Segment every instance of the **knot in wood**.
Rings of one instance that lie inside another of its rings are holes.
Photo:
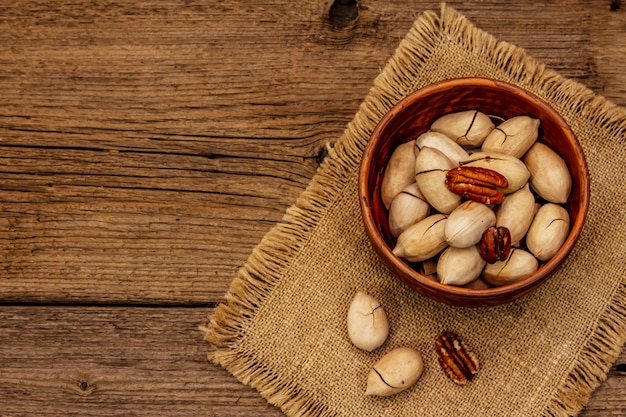
[[[329,10],[328,16],[331,23],[335,28],[345,28],[351,25],[358,17],[358,5],[356,0],[335,0]]]

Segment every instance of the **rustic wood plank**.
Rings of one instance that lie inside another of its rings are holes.
[[[357,10],[331,19],[329,2],[262,1],[248,7],[221,2],[165,1],[127,4],[80,2],[19,2],[0,15],[0,89],[3,93],[0,111],[0,223],[7,232],[0,236],[6,254],[0,264],[0,289],[3,299],[13,302],[70,302],[196,303],[219,300],[252,248],[293,202],[314,174],[325,147],[338,139],[378,72],[421,11],[440,8],[437,2],[362,2]],[[611,12],[607,5],[559,1],[542,4],[526,1],[513,5],[497,2],[449,2],[484,30],[524,48],[553,68],[625,104],[621,79],[626,62],[601,47],[624,30],[624,12]]]
[[[2,220],[9,232],[4,236],[8,249],[0,279],[3,296],[8,301],[68,301],[200,302],[199,293],[217,300],[253,247],[305,187],[319,165],[319,156],[327,143],[334,141],[369,86],[364,82],[359,93],[349,81],[338,95],[320,70],[312,81],[298,70],[298,59],[310,66],[312,59],[299,47],[303,41],[292,28],[312,17],[305,8],[295,21],[269,3],[245,9],[215,3],[195,8],[174,2],[99,5],[84,4],[27,3],[0,23],[6,60],[2,64],[3,110],[0,115],[3,142],[0,180],[2,191]],[[346,72],[355,62],[344,61],[342,76],[352,78],[358,71]],[[336,66],[334,60],[318,60],[324,45],[318,45],[317,62]],[[254,19],[266,11],[271,13],[261,21]],[[321,22],[311,30],[318,31],[325,27]],[[248,30],[239,30],[244,21]]]
[[[2,416],[49,416],[72,415],[115,416],[154,415],[181,416],[198,415],[235,417],[252,415],[275,416],[282,415],[278,410],[270,406],[253,390],[242,385],[223,369],[208,363],[206,359],[207,345],[197,327],[205,322],[207,310],[200,308],[101,308],[80,307],[68,308],[0,307],[0,400]]]
[[[604,12],[591,14],[590,36],[592,43],[589,64],[594,73],[593,81],[584,83],[617,104],[622,106],[626,105],[626,57],[623,52],[626,48],[626,40],[623,35],[626,25],[626,4],[622,5],[622,1],[616,1],[606,2]],[[609,3],[608,12],[606,10],[606,3]]]
[[[248,416],[278,417],[283,415],[278,409],[267,404],[256,391],[241,384],[223,369],[206,362],[208,347],[198,329],[213,310],[204,308],[94,307],[85,306],[63,307],[2,306],[0,310],[0,391],[1,415],[15,417],[74,415],[113,416],[165,415],[170,416],[204,415],[225,417]],[[626,415],[626,398],[624,394],[626,354],[622,353],[607,380],[594,395],[583,415],[587,417]]]
[[[626,396],[624,392],[624,387],[626,383],[626,352],[623,351],[616,363],[611,369],[606,380],[602,384],[593,394],[584,410],[580,413],[580,417],[603,416],[626,416]]]

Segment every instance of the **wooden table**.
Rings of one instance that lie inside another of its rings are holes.
[[[0,416],[120,415],[205,416],[279,416],[283,414],[222,369],[206,361],[208,347],[198,329],[222,299],[238,269],[254,247],[304,189],[327,152],[354,115],[374,79],[422,10],[439,10],[439,2],[395,1],[301,1],[284,0],[228,1],[165,0],[132,2],[36,0],[0,4],[0,236],[2,248],[0,271]],[[617,1],[490,2],[448,2],[483,30],[523,48],[553,69],[622,105],[626,105],[626,6]],[[593,395],[583,416],[626,415],[626,354],[622,354],[602,385]]]

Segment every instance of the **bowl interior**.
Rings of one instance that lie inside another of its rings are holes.
[[[449,80],[428,86],[411,94],[395,105],[380,121],[373,132],[364,153],[359,174],[359,187],[361,210],[366,229],[375,250],[385,265],[406,284],[424,294],[448,303],[458,305],[495,305],[517,298],[541,283],[564,259],[571,250],[581,231],[588,207],[589,197],[589,175],[583,152],[574,134],[562,118],[546,103],[535,95],[507,83],[488,79],[473,78]],[[565,161],[572,176],[572,190],[565,206],[570,216],[570,234],[559,252],[550,260],[542,264],[537,272],[530,277],[508,285],[484,290],[472,290],[440,284],[421,275],[410,265],[395,256],[391,251],[395,244],[395,239],[390,233],[387,219],[388,213],[379,194],[386,163],[394,149],[400,144],[413,139],[427,130],[434,120],[446,113],[475,109],[495,118],[504,119],[519,115],[527,115],[541,120],[538,140],[557,152]]]

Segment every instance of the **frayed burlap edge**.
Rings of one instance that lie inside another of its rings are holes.
[[[562,383],[544,412],[544,416],[552,416],[556,417],[576,415],[584,407],[592,393],[605,378],[611,366],[619,356],[626,337],[626,286],[623,282],[613,299],[600,318],[596,326],[572,367],[568,376]]]
[[[508,43],[499,41],[489,34],[475,27],[463,16],[443,3],[440,14],[428,11],[420,15],[383,70],[377,77],[355,116],[322,164],[309,185],[283,217],[253,250],[233,281],[223,303],[217,307],[207,326],[200,327],[206,339],[214,348],[208,355],[209,360],[225,368],[244,384],[254,387],[269,403],[277,406],[289,416],[333,416],[334,412],[299,390],[296,381],[284,380],[238,348],[238,343],[246,334],[247,325],[274,285],[289,271],[291,258],[306,245],[314,228],[341,193],[348,179],[356,170],[368,139],[377,122],[397,101],[416,88],[415,77],[438,43],[447,39],[499,65],[510,77],[508,81],[530,89],[550,102],[556,102],[619,137],[626,137],[626,110],[617,106],[578,83],[560,76],[526,54],[524,50]],[[608,371],[619,355],[626,338],[626,283],[622,282],[589,337],[568,376],[558,388],[544,411],[545,416],[568,416],[577,414],[587,402],[591,394],[605,378]]]

